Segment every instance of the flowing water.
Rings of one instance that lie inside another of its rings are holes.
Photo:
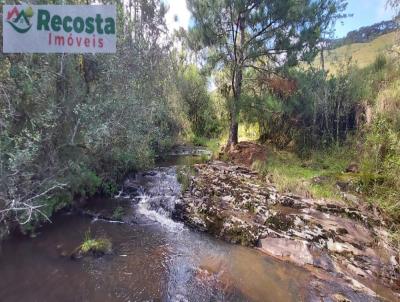
[[[0,253],[0,301],[185,301],[302,301],[308,296],[306,289],[311,277],[304,270],[268,257],[256,250],[226,243],[202,233],[192,231],[179,222],[174,222],[170,217],[181,188],[176,178],[176,164],[182,161],[182,157],[177,157],[180,161],[173,160],[163,161],[158,168],[127,179],[125,183],[126,191],[120,192],[118,198],[110,199],[96,198],[89,203],[89,209],[100,212],[111,209],[117,204],[122,205],[125,210],[124,223],[112,222],[77,214],[66,213],[55,216],[53,224],[45,226],[35,238],[13,237],[3,243]],[[89,229],[93,237],[108,237],[113,243],[113,253],[99,258],[87,257],[76,260],[72,260],[66,255],[82,242]]]

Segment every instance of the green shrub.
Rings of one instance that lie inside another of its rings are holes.
[[[208,139],[207,138],[195,135],[191,136],[190,139],[191,143],[195,146],[207,146]]]
[[[111,241],[107,239],[103,238],[99,238],[101,239],[85,239],[85,241],[81,244],[80,248],[83,254],[87,254],[92,253],[97,255],[98,254],[106,254],[111,252],[112,246]]]
[[[341,175],[345,168],[352,160],[353,152],[350,152],[350,148],[340,148],[334,147],[323,151],[315,151],[311,153],[308,159],[301,159],[295,153],[283,151],[275,152],[272,151],[268,152],[268,157],[267,161],[257,161],[253,163],[252,168],[257,171],[265,178],[274,183],[280,192],[288,192],[304,196],[308,196],[316,198],[336,199],[340,199],[340,195],[336,187],[337,175]],[[314,183],[314,179],[322,177],[325,180],[319,183]]]
[[[186,166],[179,168],[177,171],[177,179],[178,181],[181,185],[181,192],[185,192],[190,186],[191,181],[191,177],[195,174],[195,170],[190,166]]]
[[[115,208],[112,215],[112,219],[115,220],[120,220],[118,221],[122,220],[122,218],[124,214],[124,209],[120,206],[119,206]]]
[[[48,221],[54,213],[68,206],[72,203],[73,199],[72,195],[67,191],[61,191],[61,190],[46,198],[38,200],[36,203],[43,206],[39,208],[40,212],[33,212],[30,221],[24,224],[19,224],[20,231],[24,234],[28,234],[33,235],[37,227],[43,223]],[[22,212],[17,219],[20,221],[27,221],[29,213],[25,212]]]
[[[383,54],[379,54],[375,59],[374,63],[373,64],[373,68],[375,72],[378,72],[384,70],[384,69],[387,65],[387,59],[385,55]]]
[[[187,65],[179,67],[176,77],[176,83],[180,95],[181,109],[185,114],[189,123],[190,129],[186,129],[188,133],[192,132],[195,137],[214,137],[220,133],[221,129],[221,124],[216,113],[216,103],[207,90],[208,82],[206,75],[202,74],[196,65]],[[198,145],[194,142],[195,145]]]
[[[365,148],[362,160],[362,164],[363,178],[361,178],[361,183],[363,191],[369,196],[369,200],[387,211],[393,217],[398,221],[400,218],[400,181],[399,177],[400,173],[400,132],[393,128],[393,123],[387,118],[380,116],[375,120],[366,137]]]
[[[112,249],[112,244],[110,240],[106,238],[93,238],[90,231],[89,229],[85,234],[84,242],[80,245],[79,249],[84,255],[91,253],[96,255],[110,253]]]
[[[94,172],[84,167],[76,167],[72,170],[74,171],[68,178],[68,183],[72,193],[84,197],[89,197],[94,195],[99,189],[102,182],[101,178]]]
[[[0,199],[7,205],[26,202],[31,206],[38,206],[47,215],[68,204],[74,196],[86,198],[98,192],[113,194],[115,186],[128,171],[135,169],[145,169],[153,164],[155,155],[169,147],[183,130],[184,123],[181,99],[173,96],[181,93],[175,77],[178,64],[174,53],[169,48],[156,44],[160,34],[144,34],[144,28],[162,28],[165,11],[157,0],[152,7],[152,18],[146,18],[140,26],[131,24],[129,31],[138,33],[142,37],[136,48],[129,47],[129,33],[118,36],[118,53],[112,56],[76,55],[66,56],[34,54],[20,54],[14,57],[0,53],[0,180]],[[208,99],[205,76],[200,76],[200,82],[192,81],[186,92],[190,94],[196,88],[199,95]],[[17,215],[33,219],[21,227],[27,230],[33,228],[36,220],[44,215],[30,215],[28,206],[26,213]],[[17,210],[10,209],[5,218],[7,224],[11,226],[15,223]],[[121,10],[118,16],[119,30],[128,26]],[[61,193],[68,197],[59,196],[61,190],[45,191],[59,183],[63,184]],[[201,116],[210,116],[210,111],[202,111]],[[197,89],[196,83],[204,84],[201,89]],[[197,97],[191,99],[196,105]]]
[[[102,193],[106,195],[107,196],[114,196],[118,191],[117,184],[114,182],[116,181],[103,181],[101,185],[101,189]]]

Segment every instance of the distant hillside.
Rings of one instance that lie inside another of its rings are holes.
[[[345,45],[357,43],[366,43],[371,41],[385,34],[393,32],[399,28],[399,26],[393,19],[388,21],[384,21],[368,26],[362,27],[356,30],[350,32],[343,38],[331,40],[328,40],[328,44],[331,49],[337,48]]]
[[[386,52],[393,46],[396,40],[398,33],[396,32],[391,32],[382,35],[376,38],[369,42],[363,43],[354,43],[347,45],[342,46],[325,52],[325,67],[333,73],[335,73],[338,67],[337,64],[346,60],[351,57],[353,62],[357,64],[360,68],[365,67],[374,62],[375,59],[378,54]],[[320,66],[320,58],[318,55],[315,61],[315,66]]]

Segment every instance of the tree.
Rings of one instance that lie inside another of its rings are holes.
[[[388,0],[387,3],[387,5],[393,7],[391,8],[398,9],[400,6],[400,0]]]
[[[230,127],[228,145],[235,145],[238,141],[238,105],[242,92],[243,75],[246,68],[250,68],[267,73],[276,72],[284,66],[293,66],[299,61],[311,61],[318,52],[317,45],[321,40],[321,36],[337,18],[341,17],[340,12],[344,10],[347,4],[344,0],[273,0],[269,1],[251,0],[188,0],[188,7],[194,19],[194,24],[190,31],[191,44],[194,49],[207,49],[207,60],[213,68],[224,68],[228,70],[230,79],[229,88],[231,97],[229,103]]]
[[[118,34],[117,54],[3,54],[0,50],[0,239],[9,227],[20,225],[21,231],[31,231],[34,226],[51,217],[52,213],[76,200],[88,197],[97,192],[112,194],[118,181],[130,170],[147,168],[154,161],[155,155],[171,145],[182,126],[177,117],[180,108],[171,96],[175,83],[173,59],[170,50],[171,43],[166,37],[165,8],[161,0],[132,0],[116,2]],[[0,17],[0,45],[3,41],[1,15]],[[81,4],[83,0],[67,0],[71,4]],[[96,2],[91,0],[87,4]]]
[[[400,24],[400,0],[387,0],[387,7],[390,6],[395,12],[395,16],[393,17],[394,21],[398,23],[399,26]],[[396,42],[393,48],[393,51],[397,56],[400,55],[400,36],[398,32]]]
[[[208,84],[206,75],[202,74],[196,65],[188,65],[184,64],[177,67],[176,81],[176,85],[179,92],[182,105],[181,110],[185,113],[190,124],[190,129],[194,135],[201,137],[211,137],[218,129],[218,121],[213,107],[211,96],[208,92],[207,89]]]

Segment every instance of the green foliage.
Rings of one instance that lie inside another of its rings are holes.
[[[369,67],[362,70],[365,85],[371,87],[369,106],[372,117],[368,123],[360,131],[362,134],[361,140],[362,148],[359,153],[359,159],[361,163],[361,172],[358,181],[364,194],[371,203],[378,206],[386,211],[395,221],[399,221],[400,217],[400,193],[399,189],[400,185],[398,177],[400,173],[400,94],[399,83],[400,75],[398,62],[388,57],[378,56],[373,64]]]
[[[292,148],[302,159],[285,158],[272,156],[267,163],[258,163],[256,168],[266,176],[272,178],[280,189],[323,198],[339,198],[335,185],[337,181],[352,182],[352,189],[363,192],[365,198],[385,211],[398,222],[400,217],[400,196],[398,175],[400,175],[400,88],[399,81],[400,75],[398,61],[380,54],[371,65],[361,70],[349,61],[347,65],[339,64],[337,74],[329,76],[321,70],[290,70],[290,76],[296,80],[298,92],[287,99],[279,98],[282,106],[273,108],[267,104],[258,103],[272,114],[261,114],[257,117],[256,113],[250,113],[247,122],[252,122],[251,118],[255,116],[259,124],[267,127],[261,127],[264,140],[271,142],[279,148]],[[342,173],[349,163],[353,161],[360,163],[361,171],[351,175],[351,180],[347,179],[349,176]],[[253,89],[256,95],[254,102],[273,92]],[[311,178],[323,176],[325,180],[321,183],[313,183]],[[245,110],[251,112],[251,108]]]
[[[195,174],[195,170],[190,166],[186,166],[179,168],[177,172],[177,179],[180,184],[181,184],[181,191],[182,193],[186,191],[190,186],[192,176]]]
[[[188,0],[188,8],[192,14],[194,21],[189,33],[189,45],[195,50],[207,49],[207,61],[209,69],[224,70],[227,74],[227,79],[219,87],[221,93],[226,99],[228,104],[230,124],[229,143],[235,144],[238,140],[238,124],[239,104],[241,100],[245,72],[249,69],[267,72],[280,69],[275,62],[280,62],[280,67],[288,67],[296,65],[300,61],[311,62],[317,53],[317,45],[320,41],[322,34],[327,31],[333,20],[341,17],[340,12],[346,8],[346,2],[342,0],[298,1],[288,0],[258,1],[206,0]]]
[[[27,54],[11,55],[0,53],[0,208],[8,210],[0,218],[1,222],[12,223],[15,219],[24,229],[30,229],[44,220],[55,211],[68,204],[76,197],[88,198],[97,192],[108,194],[115,192],[115,184],[129,171],[147,168],[153,164],[155,156],[171,146],[184,126],[180,101],[175,92],[181,88],[176,86],[175,58],[168,43],[159,43],[166,30],[164,21],[165,7],[159,0],[133,0],[132,5],[141,12],[135,15],[128,13],[121,3],[117,4],[118,31],[117,54],[78,54]],[[208,97],[204,84],[201,90],[201,97]],[[28,205],[24,213],[18,210],[24,203]],[[210,123],[203,127],[206,134],[215,130],[207,128]],[[206,113],[201,112],[202,116],[212,117],[208,108]],[[36,210],[31,213],[31,206]]]
[[[45,206],[42,210],[47,217],[51,217],[53,213],[54,213],[63,208],[71,204],[73,200],[72,195],[68,192],[60,192],[60,193],[53,196],[44,201]],[[43,217],[40,218],[43,220]]]
[[[189,138],[189,139],[191,143],[195,146],[206,146],[208,141],[208,138],[203,137],[194,135]]]
[[[307,1],[269,1],[265,2],[253,1],[249,3],[242,1],[202,1],[192,0],[188,2],[188,7],[194,18],[195,22],[191,30],[192,38],[197,42],[197,46],[210,46],[215,50],[215,56],[211,55],[209,59],[217,63],[217,60],[225,62],[233,59],[228,57],[233,51],[234,44],[239,47],[238,52],[244,52],[245,57],[250,62],[267,55],[272,56],[281,50],[287,53],[287,62],[293,64],[298,58],[298,54],[303,59],[309,59],[316,50],[315,46],[322,32],[327,29],[331,21],[337,17],[347,4],[343,1],[335,1],[325,0],[318,3]],[[246,35],[244,43],[240,44],[238,36],[241,30],[245,31]],[[275,20],[272,24],[268,26],[269,20]]]
[[[221,149],[222,145],[223,147],[223,142],[219,139],[210,139],[206,142],[205,147],[212,152],[212,155],[215,159],[219,153]]]
[[[188,139],[190,143],[194,145],[195,146],[200,146],[204,147],[209,151],[210,151],[213,158],[217,157],[223,145],[224,139],[223,137],[217,138],[210,138],[193,135],[190,135]],[[209,159],[209,155],[201,155],[204,156],[204,162]]]
[[[340,199],[340,195],[336,187],[337,175],[341,175],[344,170],[353,158],[354,153],[350,147],[346,148],[338,148],[335,147],[311,153],[308,159],[301,159],[295,153],[283,151],[270,151],[267,162],[255,162],[252,167],[261,173],[262,176],[275,184],[280,191],[285,192],[289,192],[305,196],[310,196],[315,198],[336,199]],[[317,182],[313,180],[321,178],[321,181]]]
[[[362,102],[369,99],[373,93],[371,87],[369,71],[360,70],[350,61],[340,66],[340,71],[334,77],[321,70],[310,69],[291,69],[285,77],[261,78],[254,84],[247,84],[246,89],[253,92],[246,95],[243,117],[247,123],[256,121],[260,126],[260,141],[271,141],[277,147],[282,149],[291,146],[302,156],[309,154],[313,149],[330,147],[334,143],[339,145],[345,142],[348,136],[354,133],[360,123],[360,112],[362,108]],[[275,84],[281,90],[273,89]]]
[[[400,172],[400,134],[399,129],[395,129],[390,120],[380,115],[374,122],[366,137],[365,150],[362,160],[362,169],[365,176],[360,180],[363,189],[370,197],[371,202],[376,203],[390,214],[396,219],[400,219],[400,182],[399,178]]]
[[[97,255],[110,253],[112,249],[112,244],[110,240],[105,238],[101,238],[97,239],[91,237],[90,231],[89,231],[85,233],[85,238],[83,242],[80,246],[79,248],[81,252],[85,255],[89,254],[89,253]]]
[[[375,72],[378,72],[384,70],[384,69],[387,65],[387,59],[385,55],[381,54],[379,54],[376,58],[373,64],[373,68]]]
[[[85,168],[80,168],[80,167],[75,170],[73,170],[71,175],[69,178],[69,186],[71,191],[74,195],[78,195],[84,197],[88,197],[92,196],[96,193],[102,182],[100,177],[96,175],[93,171],[88,170]]]
[[[117,206],[119,207],[116,207],[114,211],[113,210],[112,219],[115,220],[122,220],[123,214],[124,216],[124,210],[121,206]]]
[[[273,140],[276,145],[280,144],[279,139],[273,139],[278,137],[283,131],[277,132],[278,129],[282,130],[281,125],[274,124],[272,121],[276,120],[277,116],[280,116],[283,112],[284,103],[272,94],[262,90],[262,87],[255,87],[249,83],[247,88],[243,94],[240,104],[240,117],[245,126],[239,128],[239,135],[245,139],[254,140],[261,136],[261,140],[266,140],[267,137]],[[249,126],[253,131],[250,132],[241,130],[245,127],[248,130]],[[254,129],[255,124],[259,126],[259,129]],[[252,93],[248,92],[252,91]]]
[[[118,192],[117,184],[113,181],[103,181],[103,182],[101,185],[101,191],[104,195],[112,197],[114,195]]]
[[[190,128],[195,138],[198,137],[212,137],[218,135],[220,131],[220,124],[216,112],[213,100],[207,90],[208,82],[207,77],[201,73],[195,65],[181,66],[177,76],[177,88],[180,94],[183,107],[183,112],[185,112],[190,124]]]

